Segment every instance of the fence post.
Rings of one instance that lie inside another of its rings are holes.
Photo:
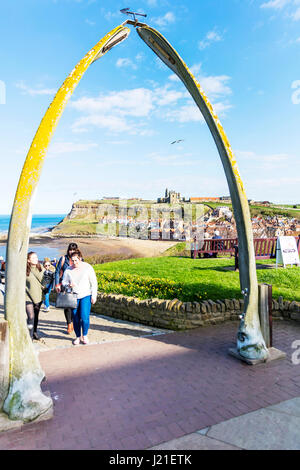
[[[263,337],[265,341],[266,347],[269,348],[272,346],[272,324],[270,320],[272,309],[272,287],[267,284],[258,284],[259,294],[259,312],[261,329]],[[271,294],[271,300],[270,297],[270,292]]]
[[[269,313],[269,323],[270,341],[270,347],[273,347],[273,332],[272,313],[272,285],[268,285],[268,295]]]

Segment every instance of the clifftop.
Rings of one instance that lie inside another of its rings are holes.
[[[214,229],[218,229],[223,238],[236,238],[236,228],[231,204],[201,203],[185,203],[180,204],[158,203],[152,201],[130,200],[111,200],[81,200],[73,203],[71,210],[68,214],[52,231],[53,235],[66,236],[116,236],[148,239],[151,232],[151,239],[171,239],[176,231],[177,240],[185,240],[187,226],[191,233],[201,227],[206,229],[211,237]],[[265,237],[272,237],[282,235],[300,235],[300,210],[291,207],[259,206],[249,206],[252,219],[253,233],[256,238]],[[187,206],[192,209],[184,213],[182,208]],[[183,224],[185,232],[182,238],[179,233],[183,233]]]

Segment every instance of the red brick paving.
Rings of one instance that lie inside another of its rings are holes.
[[[0,434],[0,449],[145,449],[245,413],[289,399],[300,395],[300,367],[291,363],[292,342],[300,337],[300,328],[296,323],[278,322],[274,324],[274,346],[288,354],[286,359],[252,367],[241,362],[228,355],[228,348],[234,346],[238,323],[232,323],[202,328],[193,331],[176,333],[132,340],[54,350],[40,353],[40,360],[48,380],[42,387],[49,389],[54,400],[54,419],[44,422],[27,424],[20,429]]]

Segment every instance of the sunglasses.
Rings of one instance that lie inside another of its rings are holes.
[[[52,265],[48,264],[43,265],[46,267],[50,267]]]

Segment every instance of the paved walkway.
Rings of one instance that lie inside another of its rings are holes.
[[[40,329],[45,343],[39,346],[39,357],[47,378],[42,388],[50,391],[54,404],[54,418],[47,421],[28,424],[17,430],[0,433],[0,449],[109,449],[116,450],[135,449],[224,449],[271,448],[300,449],[299,427],[300,365],[294,365],[291,360],[293,342],[300,339],[300,326],[291,322],[275,322],[274,327],[274,347],[286,352],[288,358],[267,364],[249,366],[228,355],[228,349],[234,346],[238,325],[234,322],[202,328],[186,332],[169,332],[112,320],[102,317],[96,327],[91,326],[91,333],[96,335],[89,346],[67,347],[71,341],[65,334],[63,319],[50,323],[58,312],[41,315]],[[55,347],[52,335],[57,336]]]
[[[107,342],[134,339],[140,337],[168,333],[168,331],[135,323],[131,323],[124,321],[115,319],[100,315],[95,315],[91,314],[90,319],[89,338],[90,344],[99,344]],[[67,334],[67,328],[64,313],[62,309],[58,309],[51,307],[49,312],[45,312],[41,309],[39,320],[38,330],[41,340],[39,341],[34,341],[35,346],[39,351],[43,351],[68,347],[72,347],[72,340],[76,338],[74,331],[71,335]]]
[[[90,314],[90,320],[89,339],[91,344],[100,344],[106,342],[125,340],[146,336],[153,335],[165,334],[172,331],[152,327],[130,322],[123,321],[100,315]],[[45,312],[43,307],[40,311],[38,327],[38,333],[40,337],[40,341],[34,341],[35,348],[40,352],[54,349],[67,348],[72,347],[72,340],[76,338],[74,331],[70,336],[67,332],[67,327],[63,310],[51,306],[49,312]],[[3,302],[3,298],[1,295],[0,300],[0,318],[4,315]]]
[[[300,450],[300,398],[295,398],[272,406],[266,407],[203,429],[174,440],[152,447],[152,449],[159,450],[237,450]]]

